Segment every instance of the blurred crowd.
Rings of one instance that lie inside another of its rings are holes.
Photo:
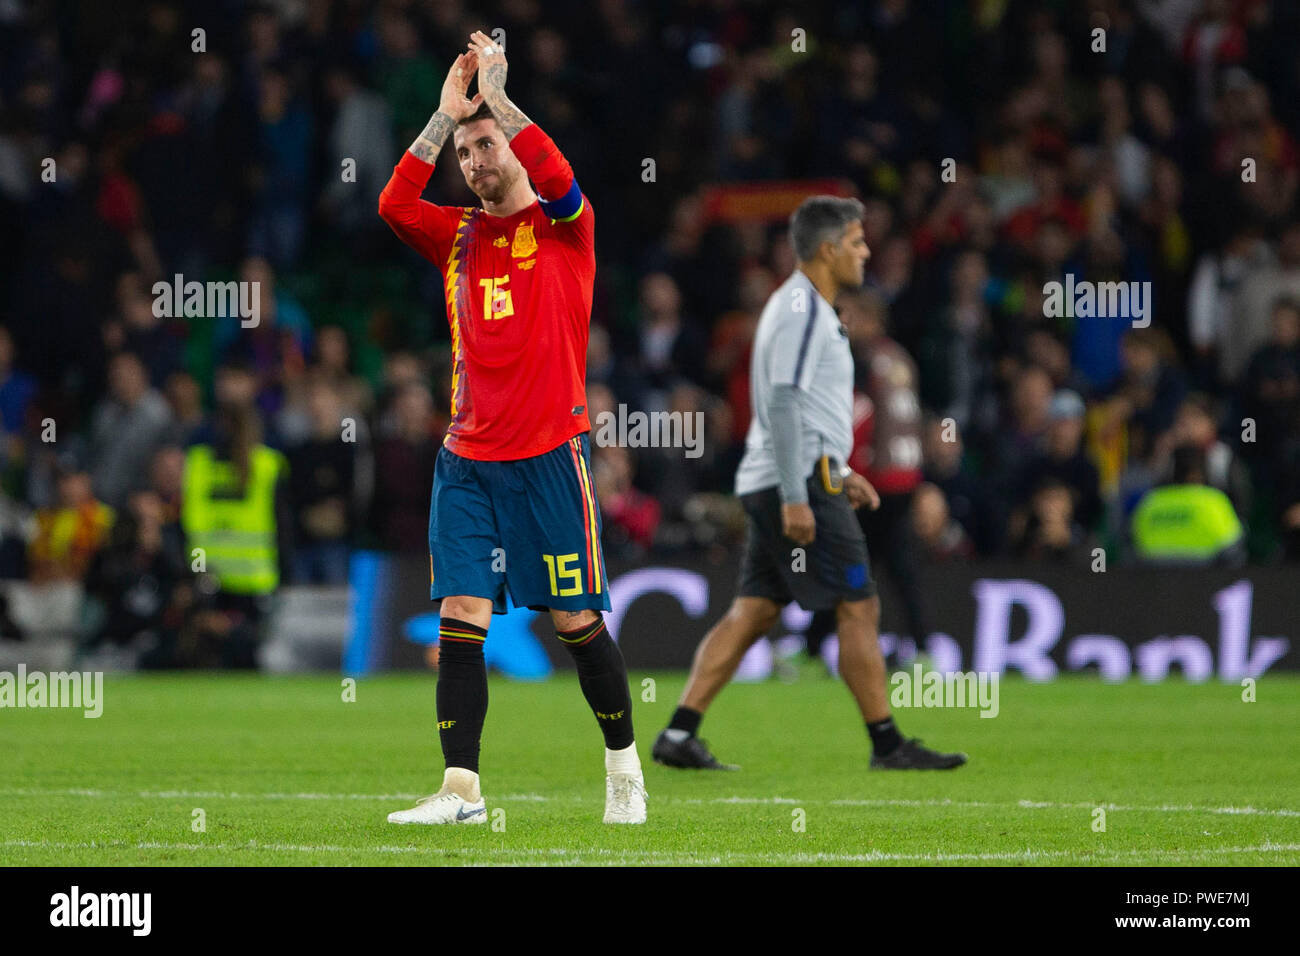
[[[446,68],[474,29],[505,29],[512,97],[563,149],[596,211],[598,270],[588,366],[590,411],[668,410],[703,416],[703,455],[688,459],[679,448],[593,448],[608,553],[627,560],[686,552],[729,553],[743,524],[729,495],[749,418],[749,343],[766,298],[794,266],[783,218],[721,219],[706,194],[713,183],[836,179],[866,202],[868,287],[845,308],[869,406],[873,354],[887,340],[915,362],[921,425],[904,523],[925,562],[998,555],[1086,563],[1097,546],[1124,560],[1137,504],[1150,489],[1172,483],[1210,487],[1225,495],[1241,526],[1240,560],[1300,560],[1300,211],[1297,207],[1300,6],[1280,0],[1123,0],[942,2],[833,0],[818,5],[554,0],[184,0],[0,0],[0,366],[0,577],[79,582],[103,598],[109,630],[173,612],[189,558],[179,528],[187,447],[220,438],[222,414],[241,408],[246,441],[282,451],[289,467],[278,495],[281,581],[342,583],[354,548],[423,553],[433,465],[447,420],[450,352],[439,272],[398,243],[375,213],[378,194],[402,151],[429,119]],[[244,329],[235,316],[157,317],[152,286],[180,274],[186,280],[259,282],[260,325]],[[1044,283],[1075,280],[1151,282],[1154,321],[1044,315]],[[455,163],[442,162],[425,197],[448,205],[473,202]]]

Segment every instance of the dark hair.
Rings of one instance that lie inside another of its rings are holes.
[[[252,448],[261,442],[261,424],[255,407],[224,402],[215,410],[214,421],[215,438],[214,447],[217,457],[231,461],[235,466],[241,493],[246,488],[251,469]]]
[[[1284,294],[1276,297],[1271,306],[1270,314],[1276,313],[1280,309],[1288,310],[1300,316],[1300,301],[1289,295]]]
[[[217,366],[216,372],[217,376],[224,373],[235,373],[245,375],[255,375],[256,371],[251,359],[245,356],[235,355],[230,355]]]
[[[865,286],[841,294],[839,305],[841,312],[845,306],[855,307],[869,316],[873,316],[879,323],[884,331],[888,333],[890,326],[890,312],[888,303],[880,294],[871,288]]]
[[[790,217],[790,239],[797,259],[802,262],[810,261],[816,254],[818,248],[822,242],[839,240],[848,224],[863,219],[865,211],[863,204],[857,199],[824,195],[811,197],[803,201]]]
[[[110,363],[118,362],[125,359],[135,363],[142,369],[145,369],[145,364],[139,353],[130,349],[124,348],[112,353],[109,358]]]
[[[1189,394],[1184,398],[1180,410],[1191,409],[1199,412],[1213,421],[1217,421],[1216,405],[1212,397],[1204,393],[1197,392]]]
[[[463,126],[485,119],[495,119],[494,115],[486,102],[483,102],[473,114],[458,121],[457,126]]]
[[[1172,454],[1172,461],[1170,483],[1175,484],[1205,483],[1205,464],[1204,453],[1198,448],[1188,445],[1176,447]]]

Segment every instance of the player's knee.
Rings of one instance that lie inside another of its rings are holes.
[[[837,621],[841,625],[859,625],[873,631],[878,626],[880,608],[878,596],[866,599],[853,601],[841,601],[836,610]]]
[[[485,598],[470,596],[449,596],[442,599],[439,612],[441,618],[458,620],[473,624],[479,627],[487,628],[491,620],[492,602]]]
[[[755,638],[767,632],[777,621],[780,609],[774,602],[751,599],[747,600],[739,600],[733,602],[727,613],[728,618],[748,635]]]
[[[556,636],[573,658],[578,667],[579,675],[597,675],[622,666],[620,652],[606,629],[603,616],[597,611],[587,611],[581,614],[570,614],[569,621],[583,621],[565,629],[558,626],[560,618],[556,618],[557,624]]]
[[[551,608],[550,613],[555,629],[561,633],[571,631],[594,624],[601,616],[597,611],[590,609],[570,611]]]

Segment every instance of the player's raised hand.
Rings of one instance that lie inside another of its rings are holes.
[[[481,31],[475,31],[471,36],[468,46],[469,52],[475,56],[480,67],[479,84],[481,94],[488,97],[504,92],[508,66],[505,55],[504,48]]]
[[[450,68],[442,88],[439,106],[439,111],[458,122],[474,113],[483,101],[482,93],[476,94],[472,99],[467,96],[468,86],[478,66],[476,53],[468,52],[459,56]]]

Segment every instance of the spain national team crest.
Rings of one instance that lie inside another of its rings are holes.
[[[524,258],[534,255],[537,249],[537,244],[534,236],[532,223],[526,222],[518,225],[511,248],[511,256],[517,258]]]

